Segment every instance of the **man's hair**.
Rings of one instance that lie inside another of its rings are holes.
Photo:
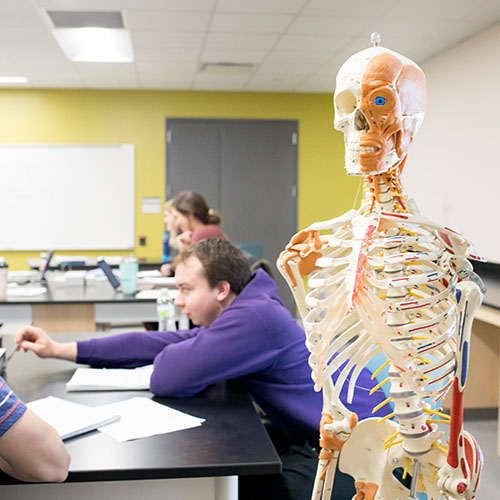
[[[176,257],[174,264],[176,266],[193,256],[197,258],[201,262],[204,274],[211,288],[215,288],[220,281],[227,281],[230,285],[231,290],[236,294],[240,293],[249,281],[251,277],[251,272],[248,261],[243,252],[228,241],[218,238],[208,238],[191,245]]]

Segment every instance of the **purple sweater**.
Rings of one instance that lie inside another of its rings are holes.
[[[305,334],[278,297],[275,282],[263,271],[258,269],[251,280],[235,299],[209,327],[202,327],[174,332],[148,332],[130,333],[78,342],[77,362],[99,367],[134,367],[154,363],[150,389],[155,395],[183,397],[197,393],[210,384],[233,378],[240,379],[248,391],[274,424],[280,428],[293,442],[318,436],[319,422],[321,416],[322,400],[321,394],[314,391],[308,361],[309,353],[305,346]],[[355,398],[351,408],[362,418],[370,416],[372,408],[386,397],[375,393],[367,402],[368,392],[359,390],[361,397]],[[367,370],[363,370],[358,380],[358,385],[369,388],[374,385]],[[345,403],[345,389],[341,397]]]

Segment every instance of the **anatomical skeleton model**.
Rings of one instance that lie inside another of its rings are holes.
[[[482,466],[482,454],[474,438],[463,429],[463,393],[466,382],[471,325],[474,315],[482,300],[482,285],[467,258],[478,259],[470,243],[458,233],[421,216],[415,203],[405,192],[400,179],[410,143],[423,121],[425,101],[425,76],[417,65],[405,57],[379,46],[373,34],[374,46],[360,52],[348,59],[339,71],[334,99],[336,129],[344,132],[345,141],[345,163],[348,174],[362,176],[364,194],[360,207],[332,220],[315,223],[294,236],[278,260],[278,267],[292,289],[304,326],[315,390],[323,390],[323,415],[320,426],[320,455],[312,499],[330,499],[337,461],[340,469],[355,478],[356,500],[390,500],[417,499],[420,491],[430,499],[474,499]],[[352,401],[358,375],[371,359],[381,352],[387,360],[374,374],[388,368],[388,377],[371,389],[371,393],[390,382],[390,397],[372,411],[392,401],[394,411],[383,418],[369,418],[358,423],[357,416],[343,405],[339,397],[343,385],[348,384],[348,402]],[[436,405],[450,390],[452,394],[451,414],[447,415]],[[449,437],[441,430],[442,424],[449,425]],[[330,377],[338,370],[339,374],[335,385]]]

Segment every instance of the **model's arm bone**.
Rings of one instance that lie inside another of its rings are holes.
[[[449,443],[449,448],[446,465],[440,472],[440,487],[454,495],[458,495],[471,499],[476,489],[475,479],[479,474],[482,467],[482,459],[480,453],[474,453],[477,449],[477,444],[470,434],[463,430],[463,394],[466,385],[472,322],[475,314],[480,305],[482,298],[482,294],[477,285],[471,281],[463,281],[457,285],[458,318],[459,318],[456,359],[456,369],[453,386]],[[466,443],[472,451],[466,455]],[[463,470],[464,466],[467,470],[465,475]],[[470,463],[471,456],[473,461],[478,463]]]
[[[36,482],[61,482],[67,478],[70,456],[55,429],[48,424],[28,409],[20,418],[5,434],[0,437],[0,468],[9,475],[23,481]]]

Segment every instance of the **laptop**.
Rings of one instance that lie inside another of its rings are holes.
[[[120,287],[120,283],[118,279],[117,279],[108,263],[104,261],[106,260],[101,259],[97,262],[99,268],[101,268],[112,287],[113,287],[117,292]]]
[[[45,265],[45,266],[40,276],[40,280],[39,280],[42,284],[46,283],[46,279],[45,276],[50,267],[50,263],[54,254],[55,250],[51,250],[48,255]]]

